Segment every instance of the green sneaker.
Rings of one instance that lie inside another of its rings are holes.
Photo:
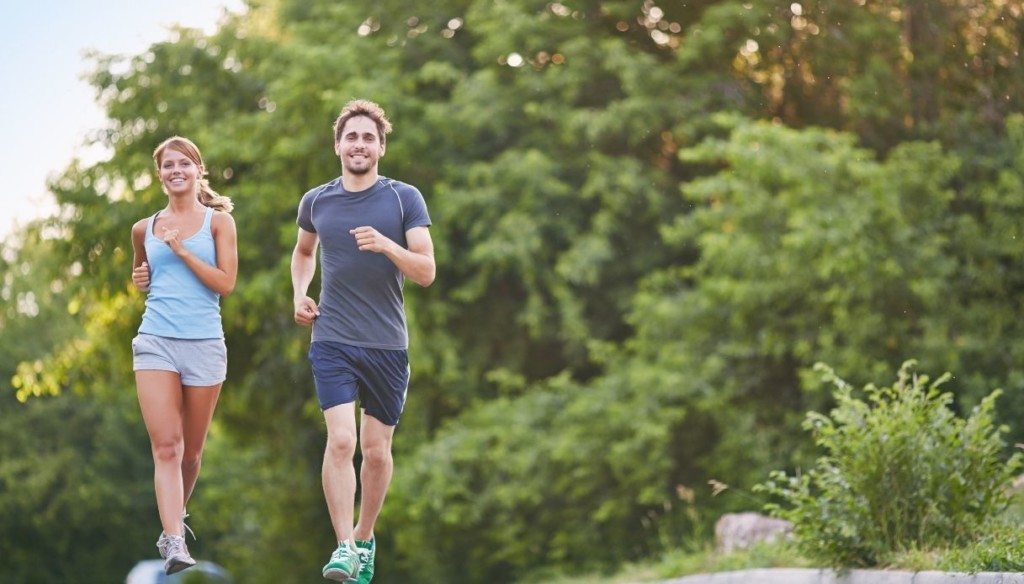
[[[373,578],[374,572],[375,550],[375,538],[372,538],[368,541],[356,540],[356,550],[359,556],[360,562],[360,567],[357,582],[359,584],[369,584]]]
[[[350,581],[355,581],[360,568],[360,564],[359,555],[348,540],[339,543],[338,548],[333,552],[330,560],[324,567],[322,573],[324,578],[335,581],[343,582]]]

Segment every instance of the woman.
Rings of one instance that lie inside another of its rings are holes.
[[[138,289],[148,293],[141,325],[132,343],[138,398],[152,448],[155,492],[163,532],[157,542],[167,575],[194,565],[184,540],[185,508],[198,478],[205,441],[226,372],[227,357],[218,299],[233,292],[237,274],[236,228],[231,214],[232,202],[210,189],[200,151],[192,141],[175,135],[159,145],[153,155],[160,181],[168,199],[167,206],[152,216],[139,221],[131,228],[134,253],[132,281]]]

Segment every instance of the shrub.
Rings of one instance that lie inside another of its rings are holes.
[[[782,500],[765,506],[769,513],[792,522],[798,546],[807,555],[835,567],[873,566],[896,552],[911,549],[946,548],[975,541],[985,523],[1005,508],[1010,496],[1006,487],[1021,464],[1019,452],[1004,460],[1006,428],[993,423],[993,410],[1000,390],[993,391],[963,420],[952,411],[953,395],[938,388],[951,377],[947,374],[931,383],[927,376],[913,373],[914,361],[908,361],[899,369],[897,382],[891,387],[865,386],[862,399],[828,367],[819,363],[815,368],[826,382],[834,383],[836,406],[827,416],[811,411],[803,424],[825,453],[808,472],[791,476],[779,471],[772,472],[768,481],[755,487]]]
[[[1024,572],[1024,537],[1017,522],[1003,519],[992,522],[980,537],[967,545],[945,550],[938,563],[938,567],[943,570],[962,572]]]

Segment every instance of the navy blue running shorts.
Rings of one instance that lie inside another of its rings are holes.
[[[358,400],[365,413],[390,426],[396,426],[405,404],[410,375],[410,369],[407,350],[391,350],[360,347],[332,341],[315,341],[310,345],[309,354],[319,403],[322,410]]]

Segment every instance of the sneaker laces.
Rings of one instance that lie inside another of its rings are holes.
[[[165,559],[174,557],[189,556],[185,550],[185,541],[183,536],[165,535],[158,543],[157,545],[162,555]]]
[[[341,543],[338,547],[332,554],[332,561],[337,560],[345,560],[352,556],[352,550],[347,543]]]
[[[357,554],[359,557],[361,565],[361,568],[367,568],[370,560],[370,556],[371,550],[366,548],[357,547]]]
[[[184,512],[182,518],[182,523],[184,531],[191,535],[194,541],[198,540],[197,539],[192,529],[189,527],[185,521],[189,516],[188,512]],[[183,534],[183,540],[184,538],[184,532]]]

